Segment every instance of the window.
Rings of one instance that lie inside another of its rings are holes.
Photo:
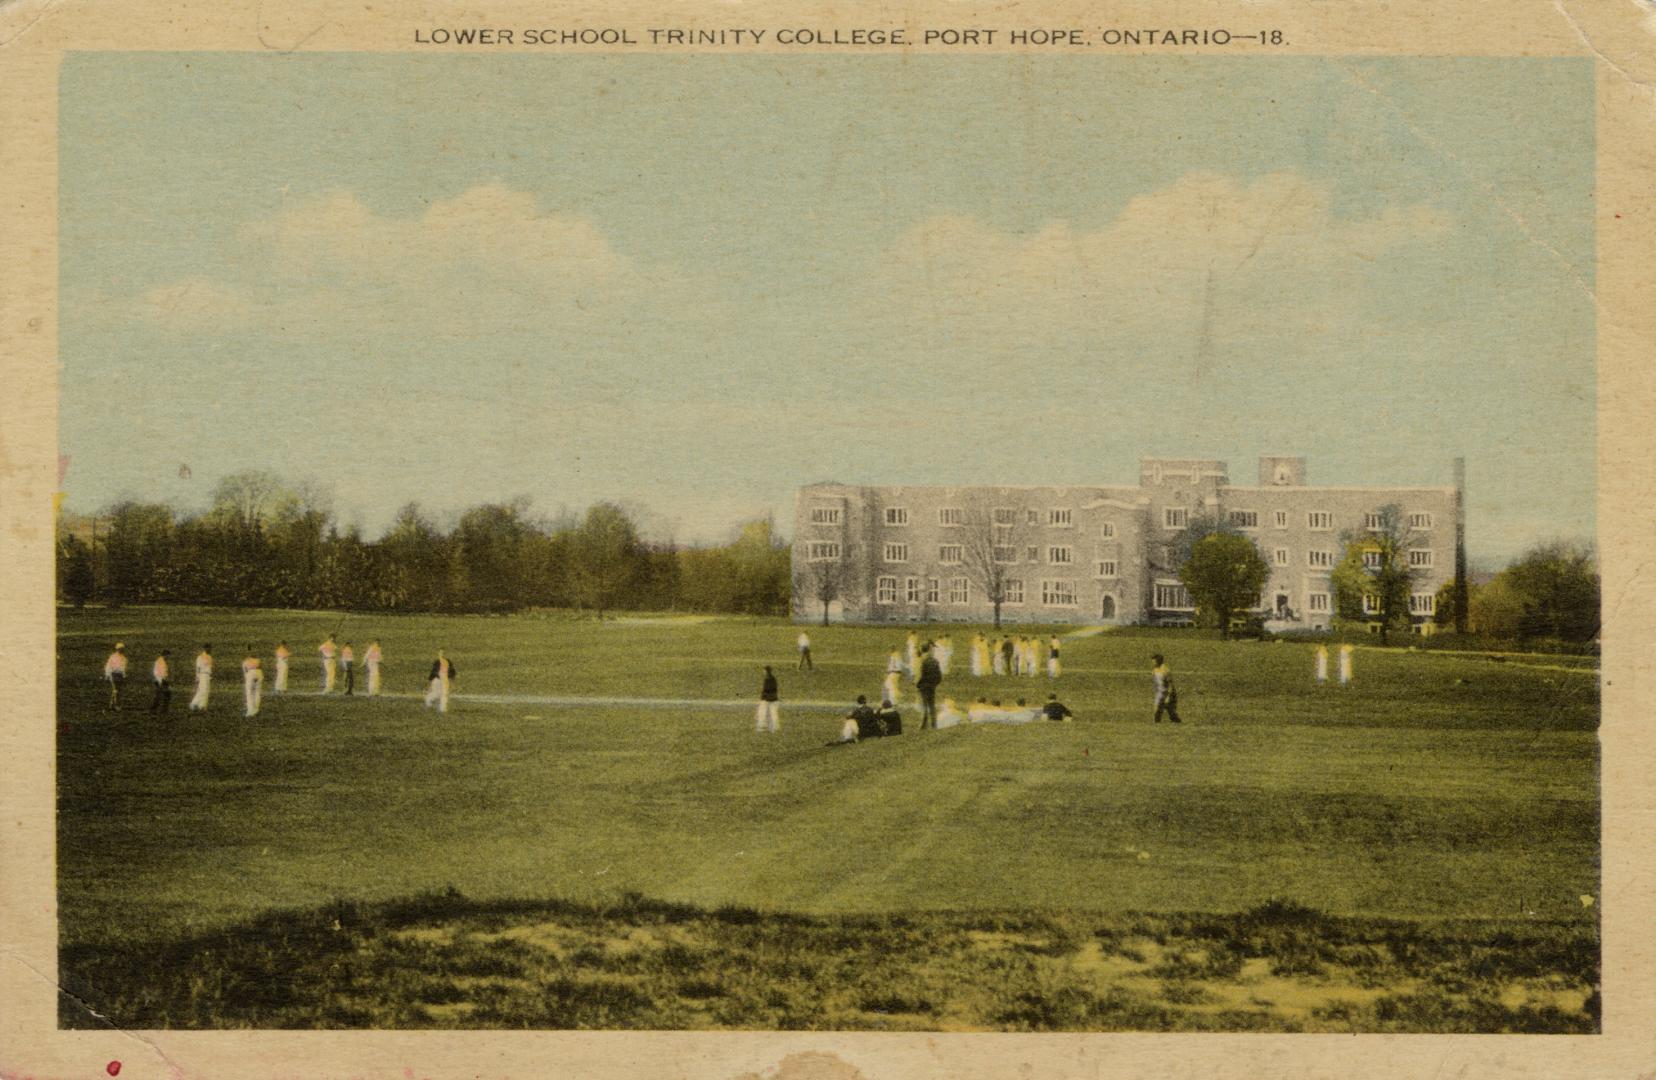
[[[1017,547],[1008,545],[998,545],[993,548],[993,561],[997,563],[1015,563],[1017,559]]]
[[[1380,571],[1383,567],[1384,562],[1382,553],[1378,551],[1364,551],[1362,555],[1362,561],[1365,570],[1372,571]]]
[[[1384,528],[1383,521],[1383,516],[1378,512],[1366,512],[1364,516],[1364,529],[1370,531],[1380,531]]]
[[[884,561],[890,563],[903,563],[908,561],[908,543],[885,543],[884,548]]]
[[[1408,564],[1410,568],[1430,568],[1434,566],[1434,552],[1430,549],[1411,549],[1408,553]]]
[[[1416,593],[1410,595],[1410,613],[1417,615],[1433,615],[1435,611],[1435,595],[1431,593]]]
[[[949,527],[964,525],[964,511],[957,507],[945,507],[938,510],[938,525]]]
[[[876,598],[877,602],[883,604],[892,604],[897,602],[897,590],[898,578],[882,576],[877,579]]]
[[[995,508],[993,512],[993,523],[997,526],[1010,527],[1016,525],[1017,511],[1012,508]]]
[[[1073,562],[1073,552],[1070,546],[1050,546],[1048,550],[1048,562],[1052,564],[1069,564]]]
[[[1053,508],[1048,511],[1047,523],[1050,527],[1069,527],[1073,525],[1072,510],[1068,508]]]
[[[1195,608],[1183,583],[1167,582],[1156,582],[1155,587],[1155,607],[1159,610],[1190,611]]]
[[[1026,523],[1030,525],[1038,525],[1040,522],[1040,515],[1038,510],[1032,509],[1026,510]]]
[[[1408,527],[1413,530],[1430,530],[1433,526],[1433,515],[1428,512],[1415,512],[1408,515]]]
[[[909,525],[909,516],[906,508],[898,507],[887,507],[884,512],[884,520],[887,527],[903,527]]]
[[[838,560],[841,556],[841,545],[836,542],[827,542],[813,541],[808,544],[808,561],[823,561]]]
[[[1380,597],[1372,594],[1364,594],[1362,604],[1362,610],[1365,615],[1377,615],[1381,613],[1381,601]]]
[[[1290,565],[1290,550],[1285,548],[1276,548],[1273,554],[1273,565],[1283,567]]]
[[[1285,529],[1289,526],[1289,513],[1285,510],[1278,510],[1274,512],[1274,524],[1276,528]]]
[[[816,525],[838,525],[841,520],[841,509],[837,507],[814,507],[811,512],[811,524]]]
[[[1171,529],[1181,529],[1186,527],[1188,523],[1188,509],[1181,507],[1165,507],[1164,512],[1164,528]]]
[[[1039,546],[1032,545],[1026,547],[1025,554],[1025,558],[1027,562],[1035,563],[1040,561],[1040,550]]]
[[[1308,592],[1307,597],[1307,608],[1308,612],[1326,614],[1330,609],[1329,604],[1330,598],[1328,592]]]
[[[1095,576],[1099,578],[1107,578],[1112,579],[1118,577],[1118,565],[1116,560],[1111,559],[1109,560],[1101,560],[1096,563]]]
[[[1229,524],[1233,527],[1241,529],[1254,529],[1258,527],[1258,512],[1250,510],[1231,510],[1229,514]]]
[[[1333,526],[1333,514],[1325,511],[1312,511],[1307,514],[1307,526],[1313,530],[1331,530]]]
[[[949,603],[954,604],[966,604],[970,602],[970,580],[965,577],[952,577],[949,583]]]
[[[938,550],[939,561],[946,564],[960,564],[963,560],[963,546],[955,543],[950,545],[941,545]]]
[[[1025,602],[1025,593],[1024,582],[1020,580],[1008,580],[1003,583],[1004,598],[1003,602],[1009,604],[1021,604]]]
[[[926,603],[933,604],[939,603],[940,599],[940,582],[938,578],[927,578],[926,599]]]
[[[1042,604],[1050,606],[1073,606],[1077,604],[1075,588],[1072,581],[1044,580],[1042,584]]]
[[[922,594],[921,587],[921,579],[914,577],[906,578],[905,599],[908,604],[920,604]]]
[[[1106,522],[1101,524],[1101,530],[1100,534],[1102,539],[1108,540],[1116,538],[1116,529],[1114,523]]]
[[[1334,552],[1326,550],[1309,550],[1308,555],[1308,564],[1313,567],[1330,568],[1334,566]]]

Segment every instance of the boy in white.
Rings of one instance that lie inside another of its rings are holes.
[[[337,647],[331,634],[319,648],[322,676],[322,683],[321,692],[325,694],[332,692],[335,686]]]
[[[971,674],[975,677],[982,677],[987,667],[988,651],[985,637],[980,633],[975,636],[970,648],[971,654]]]
[[[428,709],[435,704],[440,713],[446,713],[448,707],[451,683],[456,673],[453,665],[440,649],[430,671],[428,690],[425,699],[425,704]]]
[[[379,695],[381,686],[380,664],[382,659],[382,651],[378,641],[374,640],[370,644],[364,658],[367,674],[367,694],[371,697]]]
[[[814,669],[811,653],[811,645],[808,633],[801,631],[797,639],[797,648],[799,655],[797,667],[801,669]]]
[[[128,659],[123,652],[124,644],[119,641],[106,661],[104,669],[104,677],[110,686],[110,696],[108,708],[113,711],[120,711],[122,707],[122,695],[127,676]]]
[[[244,684],[245,718],[255,717],[260,712],[264,677],[261,660],[254,654],[253,648],[250,644],[242,664]]]
[[[205,711],[208,705],[213,669],[213,659],[210,652],[210,644],[204,644],[202,651],[195,660],[196,685],[194,694],[188,706],[190,711]]]
[[[1349,643],[1340,645],[1338,664],[1338,676],[1340,685],[1344,686],[1350,683],[1353,673],[1353,646]]]
[[[1050,638],[1047,668],[1048,676],[1055,679],[1061,675],[1060,653],[1060,642],[1057,636]]]
[[[1328,652],[1326,646],[1319,644],[1315,651],[1315,682],[1320,683],[1326,683],[1328,679]]]
[[[900,699],[900,672],[888,672],[883,685],[884,699],[896,705]]]
[[[272,691],[277,694],[284,694],[287,690],[287,685],[291,652],[284,642],[280,642],[275,651],[275,678]]]

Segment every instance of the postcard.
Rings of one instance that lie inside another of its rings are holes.
[[[1646,1076],[1651,1074],[1651,676],[1651,236],[1656,13],[1640,4],[1162,5],[224,5],[17,3],[0,13],[7,207],[3,509],[5,1077],[672,1076],[768,1080],[1071,1076]]]

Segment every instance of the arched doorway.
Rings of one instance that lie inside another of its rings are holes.
[[[1113,595],[1105,594],[1102,600],[1101,607],[1101,618],[1105,620],[1114,620],[1116,617],[1116,601]]]

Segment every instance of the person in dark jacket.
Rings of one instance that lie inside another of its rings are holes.
[[[756,733],[774,733],[779,731],[779,692],[778,683],[771,667],[767,665],[764,669],[765,673],[756,715]]]
[[[1152,654],[1155,704],[1154,721],[1160,724],[1164,711],[1172,723],[1182,723],[1177,711],[1177,693],[1171,671],[1161,654]]]
[[[935,697],[937,688],[942,681],[941,666],[934,656],[931,649],[927,648],[924,652],[916,682],[916,686],[922,701],[922,730],[936,728],[936,714]]]
[[[1046,719],[1050,721],[1067,721],[1073,719],[1074,713],[1057,699],[1057,694],[1049,694],[1049,698],[1042,711]]]

